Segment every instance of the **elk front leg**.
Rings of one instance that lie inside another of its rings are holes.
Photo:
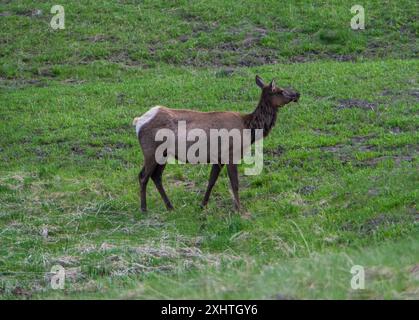
[[[206,192],[203,200],[201,204],[201,207],[205,207],[207,204],[209,200],[211,192],[219,176],[219,174],[223,166],[223,164],[213,164],[212,167],[208,184]]]
[[[238,179],[238,173],[237,164],[228,164],[227,166],[227,170],[230,181],[231,186],[234,198],[234,202],[235,208],[238,212],[240,209],[240,203],[238,190],[239,186]]]

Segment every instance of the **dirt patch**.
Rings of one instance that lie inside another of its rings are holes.
[[[357,56],[348,54],[341,54],[330,52],[321,52],[314,50],[305,52],[300,55],[295,55],[288,57],[282,56],[278,56],[278,50],[269,48],[263,46],[262,41],[268,34],[269,30],[259,26],[243,23],[244,24],[234,26],[224,31],[226,38],[231,38],[232,40],[221,43],[213,47],[209,47],[204,44],[199,47],[194,48],[186,55],[190,57],[180,61],[173,62],[176,64],[189,65],[198,67],[211,66],[257,66],[267,64],[275,64],[279,61],[288,61],[297,63],[321,60],[322,59],[345,62],[350,61],[357,61]],[[177,10],[177,14],[191,25],[193,33],[179,36],[175,41],[182,43],[198,37],[203,33],[211,34],[218,27],[218,23],[214,23],[210,24],[203,21],[201,17],[197,16],[192,13],[181,10]],[[297,29],[277,28],[274,32],[294,33],[299,32]],[[195,51],[200,51],[206,59],[189,58],[197,55]],[[151,44],[151,55],[159,48]]]
[[[395,155],[391,156],[383,156],[362,161],[362,164],[365,165],[371,166],[375,166],[381,162],[383,161],[390,160],[390,159],[394,161],[397,164],[395,165],[399,165],[403,162],[412,162],[414,161],[414,157],[409,155],[405,156],[399,155]]]
[[[409,88],[411,89],[404,90],[400,90],[386,89],[381,92],[381,96],[390,98],[390,103],[395,103],[399,101],[414,102],[416,103],[419,102],[419,89],[417,88]]]
[[[267,50],[259,51],[243,52],[238,59],[238,65],[243,66],[249,67],[254,66],[258,66],[268,64],[275,64],[278,62],[276,58],[276,54],[275,50],[265,49]]]
[[[77,155],[80,156],[85,154],[85,149],[78,145],[76,145],[71,147],[71,152],[73,155]]]
[[[375,267],[370,267],[366,268],[365,273],[366,279],[369,280],[374,280],[389,279],[394,277],[395,275],[394,271],[390,268],[381,266],[373,266]]]
[[[390,132],[394,134],[400,134],[402,131],[400,127],[392,127],[394,128],[390,128]]]
[[[119,93],[116,98],[116,105],[118,106],[123,105],[126,99],[126,95],[123,93]]]
[[[41,160],[46,158],[49,154],[49,152],[43,149],[45,148],[39,146],[34,149],[34,153],[37,157],[37,158]]]
[[[361,233],[368,234],[374,233],[377,229],[384,225],[391,224],[395,222],[398,222],[398,218],[396,221],[394,218],[386,216],[382,214],[370,219],[365,222],[360,228]]]
[[[312,129],[312,131],[317,135],[329,136],[334,135],[332,132],[325,129],[317,128]]]
[[[188,22],[201,22],[202,20],[201,16],[198,15],[190,11],[183,8],[177,8],[173,10],[175,10],[175,14],[179,16],[182,20],[184,20]]]
[[[304,63],[314,61],[317,59],[312,56],[308,55],[297,55],[289,58],[289,60],[293,63]]]
[[[126,149],[130,148],[130,146],[124,143],[120,142],[112,144],[108,144],[102,147],[100,151],[96,153],[96,157],[99,159],[109,156],[115,155],[114,154],[115,152],[121,149]]]
[[[41,68],[36,71],[36,75],[48,78],[53,78],[57,76],[57,73],[50,67],[43,67],[45,68]]]
[[[234,40],[222,42],[217,45],[212,47],[202,46],[188,50],[187,58],[176,62],[176,64],[188,65],[196,67],[204,67],[209,66],[222,67],[245,66],[257,66],[267,64],[272,64],[277,63],[277,51],[272,49],[260,47],[260,41],[267,35],[267,30],[259,27],[255,27],[243,26],[243,28],[235,27],[225,31],[226,35],[235,37]],[[176,40],[184,43],[192,38],[197,37],[202,33],[211,33],[219,24],[212,24],[194,23],[193,30],[191,35],[183,35]],[[149,52],[153,55],[158,46],[152,45]],[[204,59],[196,58],[190,58],[196,56],[196,51],[200,52]],[[243,38],[239,35],[244,33]],[[243,31],[244,28],[248,31]]]
[[[333,53],[323,53],[315,51],[308,51],[303,54],[297,55],[292,56],[288,58],[290,62],[295,63],[302,63],[313,62],[321,60],[330,60],[342,62],[355,62],[357,61],[357,57],[352,55],[341,55]]]
[[[127,51],[123,50],[123,51],[114,52],[107,57],[107,60],[114,63],[121,63],[127,66],[138,66],[147,67],[147,66],[142,64],[138,61],[134,60]]]
[[[106,146],[107,147],[103,147],[96,155],[97,158],[100,159],[104,158],[105,157],[113,154],[114,153],[114,149],[112,147]]]
[[[131,105],[135,103],[135,100],[127,97],[128,96],[124,93],[118,93],[116,97],[116,106]]]
[[[61,256],[61,257],[51,260],[51,264],[54,265],[54,264],[58,264],[64,267],[72,266],[80,264],[79,263],[79,259],[78,257],[70,256]]]
[[[413,89],[408,91],[408,95],[409,95],[416,98],[416,101],[419,101],[419,89]]]
[[[402,154],[381,156],[362,160],[356,160],[353,155],[355,152],[364,152],[377,151],[379,147],[368,143],[369,139],[373,138],[375,135],[370,135],[366,136],[358,136],[352,137],[348,144],[339,144],[332,146],[321,147],[320,149],[333,154],[343,162],[353,162],[357,165],[364,166],[375,166],[381,162],[390,159],[394,161],[396,165],[400,165],[403,162],[413,162],[416,156],[414,156],[417,152],[417,146],[413,145],[407,145],[402,147],[406,149]],[[402,148],[400,147],[388,146],[390,147],[380,147],[380,149],[395,150]]]
[[[210,56],[206,61],[192,60],[187,63],[196,66],[247,66],[245,67],[256,66],[267,64],[273,64],[277,63],[277,50],[261,47],[261,40],[267,35],[268,31],[262,27],[243,25],[244,26],[233,27],[225,31],[225,34],[234,38],[234,40],[222,42],[215,47],[203,47],[197,49],[204,51],[206,56]],[[211,32],[215,28],[211,26],[207,32]]]
[[[266,36],[268,32],[266,29],[260,27],[256,27],[246,34],[244,39],[241,43],[242,47],[247,48],[253,47],[259,45],[260,45],[261,40]]]
[[[327,57],[328,58],[332,60],[338,61],[341,62],[356,62],[357,60],[357,58],[355,56],[351,55],[346,55],[332,54],[328,54]]]
[[[391,45],[388,43],[378,40],[372,40],[368,41],[367,46],[363,54],[367,57],[382,57],[386,51],[391,52],[392,50]]]
[[[375,217],[365,220],[361,225],[350,222],[346,223],[342,226],[342,230],[356,232],[362,235],[370,235],[375,233],[378,229],[401,223],[404,219],[401,217],[392,216],[384,214],[380,214]],[[408,216],[407,219],[411,219]]]
[[[332,146],[320,147],[321,150],[337,154],[340,159],[346,161],[352,159],[353,152],[364,151],[373,151],[376,147],[372,145],[366,144],[368,140],[374,137],[374,135],[369,135],[365,136],[355,136],[350,139],[349,143],[345,144],[339,144]]]
[[[73,78],[68,78],[70,79],[66,79],[62,81],[61,82],[61,83],[68,84],[74,84],[76,85],[81,84],[86,82],[86,80],[75,79]]]
[[[114,51],[109,54],[105,56],[101,56],[89,55],[83,56],[77,63],[83,65],[90,64],[96,61],[105,60],[109,62],[119,64],[123,67],[129,68],[130,67],[139,67],[142,69],[146,69],[150,67],[150,65],[139,60],[134,57],[126,50],[117,50],[119,51]],[[107,39],[102,41],[108,41]]]
[[[176,179],[173,183],[176,187],[182,186],[186,189],[190,190],[195,189],[196,186],[195,182],[191,181],[188,181]]]
[[[28,10],[24,9],[20,9],[15,12],[15,14],[18,16],[36,17],[40,17],[43,15],[43,11],[39,9],[34,9]]]
[[[28,289],[22,288],[24,287],[16,286],[11,292],[13,295],[22,297],[26,298],[30,298],[31,297],[33,293]]]
[[[317,187],[312,185],[309,185],[305,186],[299,189],[298,192],[299,193],[304,195],[308,195],[312,194],[316,189],[317,191]]]
[[[339,105],[336,106],[337,109],[346,109],[357,108],[365,110],[376,110],[378,104],[359,99],[342,99],[340,100],[339,101]]]
[[[183,43],[188,41],[190,37],[187,35],[181,35],[178,39],[179,41]]]
[[[234,68],[223,68],[216,72],[215,76],[218,78],[226,77],[230,77],[234,74],[235,70]]]
[[[0,86],[2,86],[8,88],[18,89],[23,88],[30,86],[41,87],[47,87],[48,85],[44,80],[34,79],[8,79],[1,77],[0,78]]]
[[[276,157],[278,156],[278,157],[282,155],[285,151],[285,148],[281,146],[279,146],[274,149],[269,149],[265,150],[265,154]]]
[[[167,246],[155,247],[146,246],[136,247],[138,248],[133,249],[135,253],[142,255],[152,256],[158,258],[172,258],[170,259],[179,258],[200,258],[204,255],[199,248],[193,247],[183,247],[175,249],[175,248]]]

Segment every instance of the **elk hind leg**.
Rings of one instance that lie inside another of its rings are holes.
[[[162,174],[165,168],[165,164],[157,164],[155,168],[153,174],[152,172],[151,177],[164,202],[166,207],[169,211],[173,209],[173,207],[164,189],[162,182]]]

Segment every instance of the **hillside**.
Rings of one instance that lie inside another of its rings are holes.
[[[349,28],[351,2],[330,0],[327,4],[307,4],[303,1],[216,1],[70,1],[65,5],[66,21],[65,30],[53,30],[49,27],[51,2],[47,1],[34,5],[32,1],[3,2],[0,7],[0,297],[4,299],[41,298],[252,298],[259,299],[310,298],[379,298],[418,299],[419,236],[417,203],[418,104],[417,1],[369,1],[366,5],[366,30],[354,31]],[[255,73],[301,92],[301,100],[280,110],[276,127],[264,142],[264,169],[260,176],[245,176],[240,168],[240,194],[246,212],[239,215],[233,211],[225,171],[217,184],[207,209],[199,209],[209,174],[208,166],[168,165],[163,181],[176,210],[168,213],[152,183],[148,189],[148,214],[139,213],[137,176],[143,159],[131,120],[157,104],[204,111],[225,110],[252,112],[261,93],[254,81]],[[49,283],[51,266],[59,264],[67,269],[66,289],[53,291]],[[364,265],[367,274],[365,291],[351,290],[351,265]]]

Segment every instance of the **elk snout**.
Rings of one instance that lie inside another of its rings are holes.
[[[300,97],[300,93],[298,92],[296,92],[289,90],[287,91],[286,91],[284,95],[289,99],[289,102],[298,102],[298,101]]]

